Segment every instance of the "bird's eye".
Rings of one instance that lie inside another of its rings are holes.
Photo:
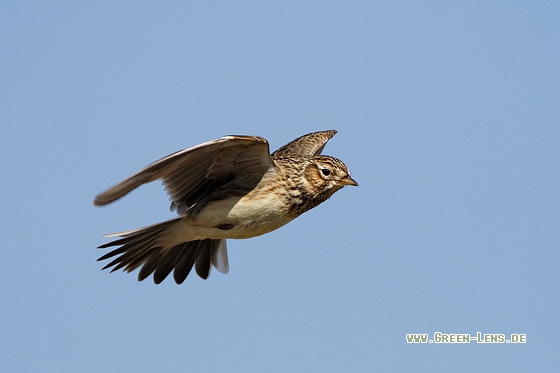
[[[331,172],[328,168],[324,168],[322,169],[321,170],[322,174],[325,176],[329,176]]]

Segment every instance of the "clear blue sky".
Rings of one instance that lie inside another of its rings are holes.
[[[4,1],[0,5],[0,145],[2,234],[0,332],[0,370],[7,372],[247,371],[396,371],[405,369],[471,371],[541,371],[558,367],[560,294],[560,5],[554,1],[305,2],[299,1],[267,2],[32,2]],[[330,200],[277,231],[257,238],[229,242],[230,274],[212,273],[207,281],[191,275],[181,287],[168,280],[157,286],[150,280],[137,283],[136,274],[102,272],[96,247],[106,241],[101,234],[147,225],[172,217],[163,188],[156,182],[105,208],[91,205],[96,194],[165,154],[229,134],[246,134],[266,136],[274,149],[305,133],[324,129],[339,130],[324,151],[343,160],[361,186],[342,190]],[[527,344],[406,344],[406,333],[527,334]]]

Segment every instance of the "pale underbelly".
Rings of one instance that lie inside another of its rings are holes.
[[[252,199],[248,202],[245,198],[217,201],[208,205],[194,217],[185,216],[166,232],[166,240],[181,242],[204,239],[241,239],[254,237],[274,231],[291,221],[294,217],[287,213],[285,206],[276,198],[270,196],[256,201]]]

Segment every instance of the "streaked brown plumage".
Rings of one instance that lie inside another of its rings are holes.
[[[320,155],[327,141],[336,134],[335,129],[307,134],[296,139],[270,154],[268,143],[265,138],[254,136],[228,136],[201,144],[172,154],[159,160],[97,196],[94,202],[96,206],[106,205],[120,198],[142,184],[161,179],[171,200],[171,211],[176,210],[180,217],[150,226],[117,233],[105,237],[121,237],[98,248],[120,246],[97,260],[103,260],[118,256],[103,268],[121,269],[130,272],[141,266],[138,277],[139,282],[153,274],[155,284],[160,283],[173,271],[174,280],[179,284],[185,280],[193,267],[200,278],[207,279],[212,265],[222,273],[228,273],[229,267],[225,239],[230,238],[249,238],[270,232],[284,225],[310,209],[320,204],[345,185],[356,185],[344,163],[333,157]]]

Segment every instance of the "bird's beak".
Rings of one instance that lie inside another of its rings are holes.
[[[358,186],[358,183],[353,179],[349,176],[347,176],[339,180],[341,185],[347,186],[345,185],[352,186]]]

